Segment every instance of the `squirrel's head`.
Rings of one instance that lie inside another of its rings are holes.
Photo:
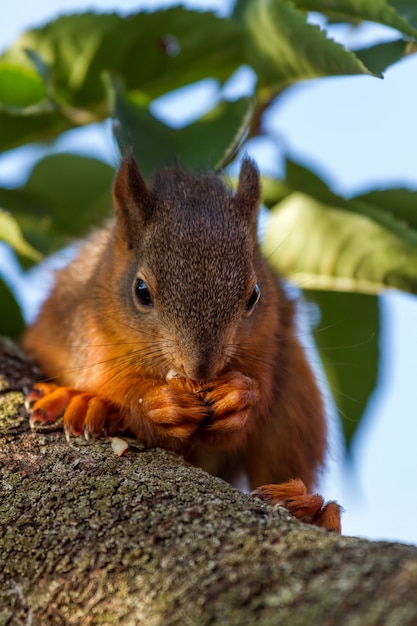
[[[242,341],[249,342],[261,290],[262,263],[257,243],[257,218],[260,200],[260,182],[257,167],[248,157],[243,160],[237,189],[234,193],[215,173],[194,174],[177,168],[168,168],[157,173],[149,187],[143,180],[133,156],[129,154],[124,159],[116,177],[113,193],[116,216],[116,238],[123,257],[129,259],[119,289],[120,297],[128,300],[129,327],[154,338],[161,376],[173,369],[192,380],[205,381],[214,377],[230,362]]]

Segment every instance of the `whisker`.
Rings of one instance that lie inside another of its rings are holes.
[[[167,342],[160,341],[159,345],[149,342],[149,346],[139,348],[122,354],[118,354],[102,360],[93,360],[75,367],[62,369],[54,378],[59,378],[65,374],[71,374],[84,371],[90,369],[95,371],[96,380],[103,373],[109,370],[109,366],[114,369],[119,373],[127,367],[125,366],[130,366],[130,372],[139,369],[151,369],[155,370],[166,363],[165,354]],[[123,344],[110,344],[116,346]],[[76,345],[70,347],[79,348]],[[124,345],[132,345],[128,343]]]

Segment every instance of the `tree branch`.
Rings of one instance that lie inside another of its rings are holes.
[[[161,450],[146,450],[139,444],[132,444],[126,457],[117,457],[105,437],[89,446],[77,439],[71,446],[55,426],[42,433],[30,433],[21,391],[38,374],[10,342],[0,344],[0,458],[2,483],[0,506],[0,624],[142,624],[151,625],[258,624],[325,625],[362,624],[417,624],[417,547],[391,543],[374,543],[354,538],[342,537],[302,524],[291,518],[283,509],[271,507],[244,494],[199,469],[191,467],[174,454]]]

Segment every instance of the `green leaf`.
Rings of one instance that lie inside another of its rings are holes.
[[[371,47],[355,50],[355,55],[368,67],[377,73],[382,73],[391,65],[399,61],[408,53],[409,43],[402,39],[398,39],[398,40],[386,43],[378,44]]]
[[[50,220],[51,228],[51,234],[59,237],[53,248],[62,245],[61,239],[81,236],[93,225],[97,224],[105,218],[112,214],[111,188],[114,175],[114,169],[105,163],[93,158],[61,153],[45,157],[35,165],[24,188],[25,194],[43,205],[43,216]]]
[[[379,351],[379,303],[377,297],[362,294],[320,291],[307,291],[306,295],[318,305],[321,313],[320,322],[314,330],[314,337],[334,400],[339,412],[346,445],[349,452],[352,439],[359,425],[378,380]]]
[[[234,15],[246,28],[246,47],[247,61],[259,75],[259,95],[262,100],[266,100],[296,81],[326,76],[368,74],[372,74],[353,54],[328,38],[320,28],[307,22],[306,15],[295,9],[292,4],[283,0],[237,0]]]
[[[103,73],[107,72],[123,77],[126,90],[146,93],[150,99],[209,76],[223,82],[242,64],[243,56],[241,28],[231,20],[218,18],[214,14],[187,10],[179,6],[168,10],[151,13],[138,13],[124,17],[114,14],[87,13],[61,17],[39,29],[29,31],[20,37],[0,58],[3,63],[19,67],[21,72],[32,72],[36,68],[44,80],[46,92],[57,108],[56,112],[33,111],[31,116],[15,120],[0,115],[0,126],[6,128],[6,134],[0,138],[0,151],[29,141],[52,138],[70,127],[102,120],[109,115],[106,92],[102,79]],[[4,93],[5,102],[11,99],[11,94]]]
[[[0,335],[16,338],[19,337],[23,330],[24,326],[24,321],[19,307],[12,293],[6,284],[0,279],[0,300],[1,304],[0,309]]]
[[[403,33],[412,37],[417,37],[417,30],[410,25],[407,20],[402,18],[392,5],[396,4],[395,0],[389,3],[384,0],[336,0],[296,0],[295,1],[298,7],[307,11],[316,11],[321,12],[332,18],[336,17],[348,20],[364,20],[377,22],[398,30]]]
[[[50,217],[46,216],[45,207],[42,202],[25,193],[24,189],[20,188],[12,189],[0,188],[0,205],[7,207],[7,211],[12,214],[19,226],[22,232],[24,237],[35,249],[40,250],[44,253],[48,253],[55,249],[51,237],[51,222]],[[30,267],[35,261],[28,263],[25,259],[20,258],[21,263],[26,267]]]
[[[327,206],[304,194],[294,193],[286,198],[273,209],[264,242],[264,251],[272,266],[279,272],[303,288],[376,294],[387,287],[393,287],[417,294],[417,246],[410,243],[406,237],[400,238],[367,217]]]
[[[345,209],[346,203],[344,198],[335,194],[323,180],[314,172],[298,163],[288,159],[286,162],[286,174],[285,183],[290,191],[300,191],[310,195],[320,201],[327,204],[339,206]]]
[[[119,25],[112,35],[112,40],[104,43],[104,52],[107,58],[106,63],[101,63],[100,74],[103,69],[107,69],[110,73],[123,76],[126,89],[143,91],[152,99],[182,86],[196,82],[204,78],[211,77],[223,82],[243,63],[243,31],[234,21],[217,17],[213,13],[188,10],[182,7],[176,7],[167,10],[133,15]],[[108,58],[114,58],[114,48],[118,49],[118,63],[109,65]],[[113,49],[109,54],[108,45],[113,45]],[[132,59],[137,59],[138,63],[132,63]],[[147,62],[141,62],[145,57]]]
[[[390,3],[404,19],[416,29],[417,29],[417,3],[413,0],[390,0]]]
[[[5,106],[18,108],[24,108],[42,101],[46,97],[46,93],[42,81],[37,73],[28,69],[0,62],[0,107]]]
[[[52,69],[47,65],[39,54],[35,50],[29,49],[24,49],[27,56],[31,61],[44,85],[46,93],[51,93],[53,89]]]
[[[13,215],[26,213],[33,216],[34,220],[38,221],[44,217],[46,213],[46,209],[44,203],[36,197],[25,192],[25,187],[11,188],[4,188],[0,187],[0,206],[4,206],[7,212]]]
[[[261,175],[262,202],[266,207],[271,208],[276,204],[289,195],[291,191],[286,183],[286,181],[273,178],[269,176]],[[236,185],[237,187],[237,180]]]
[[[15,219],[4,210],[0,209],[0,239],[9,245],[19,254],[33,261],[37,262],[42,259],[42,255],[29,244],[25,240],[20,229],[18,224]]]
[[[36,164],[24,186],[17,189],[0,189],[0,200],[13,214],[18,221],[27,239],[45,253],[50,253],[66,244],[73,238],[77,238],[85,234],[91,226],[96,225],[112,214],[111,188],[115,170],[105,163],[93,158],[61,153],[45,157]]]
[[[54,138],[58,135],[72,128],[74,123],[57,112],[39,112],[39,114],[26,116],[9,112],[0,111],[0,153],[17,147],[21,145],[33,142],[46,141]]]
[[[285,178],[281,180],[270,178],[266,180],[262,187],[263,195],[263,202],[270,208],[292,193],[299,191],[308,195],[325,204],[335,207],[339,207],[348,210],[348,201],[341,196],[335,194],[324,181],[316,173],[300,164],[288,159],[285,161]]]
[[[334,209],[338,208],[344,211],[348,211],[369,217],[388,231],[396,235],[407,244],[417,247],[417,229],[416,225],[417,197],[417,192],[405,190],[388,190],[366,194],[348,199],[333,193],[326,183],[313,172],[299,164],[288,160],[286,164],[286,177],[284,181],[275,181],[275,186],[269,181],[269,188],[268,207],[283,199],[283,189],[287,189],[287,195],[294,191],[300,191],[311,196],[320,202]],[[275,196],[274,202],[274,191],[281,189]]]
[[[364,202],[366,205],[375,207],[393,215],[397,219],[402,221],[411,231],[413,229],[417,231],[417,192],[404,188],[375,190],[356,197],[352,199],[352,203],[359,202]]]
[[[233,102],[222,101],[211,111],[195,122],[181,129],[174,129],[161,122],[150,113],[146,103],[139,99],[128,98],[115,84],[116,90],[114,94],[114,116],[116,120],[116,136],[122,152],[128,147],[132,146],[139,165],[144,176],[148,177],[157,169],[166,165],[179,164],[186,168],[193,169],[220,168],[236,149],[250,122],[252,110],[252,101],[246,97]]]

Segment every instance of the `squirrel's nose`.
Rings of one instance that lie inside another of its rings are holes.
[[[189,342],[188,345],[181,345],[180,360],[181,369],[184,371],[186,377],[191,380],[200,383],[210,381],[223,369],[225,359],[224,351],[217,345],[213,347],[213,342],[207,338],[203,341]]]
[[[182,367],[185,373],[185,377],[195,382],[199,382],[200,383],[204,382],[208,380],[210,376],[207,374],[207,370],[204,366],[200,367]]]
[[[186,377],[193,381],[201,383],[207,382],[215,377],[219,370],[217,364],[210,362],[200,361],[196,363],[184,364],[182,369],[184,370]]]

